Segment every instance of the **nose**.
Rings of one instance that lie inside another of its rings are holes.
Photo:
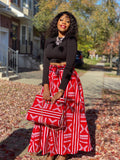
[[[66,20],[63,20],[63,24],[66,24]]]

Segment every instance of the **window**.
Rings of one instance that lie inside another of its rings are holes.
[[[12,39],[16,40],[17,39],[18,31],[18,26],[13,24],[12,25]]]
[[[32,9],[32,1],[34,0],[22,0],[22,6],[28,8],[29,6],[29,9]]]
[[[23,4],[23,7],[28,7],[27,0],[22,0]]]
[[[26,26],[22,26],[22,44],[25,44],[27,39],[26,36]]]
[[[32,9],[32,0],[29,0],[29,9]]]
[[[32,30],[29,26],[28,35],[29,46],[31,44],[32,36]]]
[[[12,0],[13,3],[18,4],[18,0]]]
[[[34,0],[34,16],[39,10],[38,2]]]
[[[16,25],[12,23],[12,49],[16,50],[18,47],[18,25]]]

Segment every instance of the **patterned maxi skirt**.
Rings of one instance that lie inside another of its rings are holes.
[[[66,98],[66,107],[67,105],[66,114],[66,127],[65,129],[57,130],[51,129],[47,127],[41,125],[35,124],[33,130],[28,150],[30,152],[37,152],[42,151],[42,154],[50,153],[51,156],[58,154],[62,155],[71,154],[75,154],[79,151],[83,151],[88,152],[92,150],[88,128],[85,114],[85,110],[83,92],[82,86],[79,78],[76,71],[74,70],[72,74],[71,78],[68,84],[64,93],[64,98]],[[49,70],[49,86],[51,94],[52,95],[54,95],[58,90],[61,80],[65,66],[60,66],[50,65]],[[44,88],[42,88],[41,94],[43,94],[43,92]]]

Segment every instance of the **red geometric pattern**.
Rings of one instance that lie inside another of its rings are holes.
[[[49,127],[53,127],[57,129],[62,128],[66,127],[65,126],[65,112],[66,106],[65,99],[63,98],[61,98],[54,103],[55,104],[50,103],[50,101],[47,102],[47,104],[45,100],[44,100],[42,95],[36,95],[35,99],[33,104],[28,111],[26,117],[27,120],[35,122],[41,124],[47,125]]]
[[[84,151],[88,152],[92,150],[91,144],[90,141],[90,137],[87,124],[85,113],[84,99],[83,95],[83,91],[81,83],[76,71],[74,70],[70,80],[67,86],[64,94],[64,98],[66,99],[67,110],[66,117],[66,127],[65,129],[57,130],[51,129],[47,127],[36,124],[34,126],[28,150],[30,152],[38,152],[42,149],[42,154],[50,153],[51,156],[58,154],[63,155],[70,154],[74,154],[78,152],[79,151]],[[56,66],[50,65],[49,70],[49,81],[50,91],[53,96],[58,90],[60,84],[64,69],[65,66]],[[42,95],[44,87],[43,87],[41,93]]]

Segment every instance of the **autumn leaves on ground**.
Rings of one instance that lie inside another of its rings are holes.
[[[40,93],[41,86],[28,85],[12,82],[4,81],[0,80],[0,136],[0,160],[14,160],[12,159],[19,160],[36,160],[29,153],[24,155],[20,156],[20,154],[27,146],[29,142],[30,136],[32,129],[25,129],[24,123],[21,129],[19,125],[24,118],[29,107],[32,105],[35,95]],[[86,154],[81,152],[74,156],[70,156],[69,159],[76,160],[82,159],[83,160],[94,160],[92,159],[101,160],[120,160],[120,91],[104,90],[103,93],[103,99],[99,99],[95,105],[90,109],[86,109],[86,114],[87,118],[92,142],[93,150],[91,153]]]

